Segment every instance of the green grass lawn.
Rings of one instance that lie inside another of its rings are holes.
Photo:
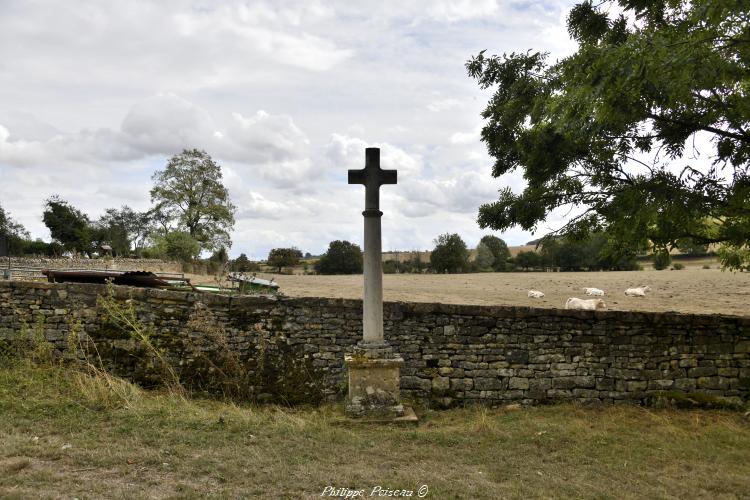
[[[581,408],[570,405],[494,410],[476,408],[437,412],[418,410],[421,420],[417,427],[342,424],[341,409],[334,406],[311,409],[241,406],[142,390],[120,380],[90,376],[64,368],[39,368],[24,362],[0,369],[0,498],[130,498],[257,497],[280,498],[320,497],[326,486],[363,490],[367,499],[375,486],[412,491],[415,499],[420,485],[427,485],[429,498],[750,498],[750,423],[739,412],[654,410],[633,407]]]

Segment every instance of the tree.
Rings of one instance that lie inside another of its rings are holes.
[[[238,272],[243,272],[260,271],[260,266],[255,262],[251,262],[248,258],[245,253],[241,253],[237,258],[231,261],[231,265],[230,270]]]
[[[211,261],[223,266],[225,264],[229,261],[229,257],[225,247],[221,247],[213,253],[209,259]]]
[[[166,256],[174,260],[182,262],[189,262],[195,260],[200,253],[201,249],[200,243],[196,240],[188,233],[184,231],[174,231],[167,234],[164,238]]]
[[[439,236],[434,242],[436,246],[431,253],[430,258],[430,265],[435,272],[460,273],[468,268],[468,251],[465,243],[457,233],[449,234],[447,233]]]
[[[476,265],[479,271],[484,271],[491,270],[493,265],[495,261],[495,257],[490,249],[487,245],[483,243],[479,243],[476,250],[477,254],[475,260]]]
[[[486,235],[480,240],[480,244],[486,245],[492,253],[494,260],[492,266],[495,271],[505,271],[507,268],[507,261],[512,257],[506,243],[500,238],[493,235]]]
[[[323,254],[315,265],[316,272],[327,275],[334,274],[361,274],[363,271],[363,257],[361,248],[356,244],[347,241],[335,240],[330,243],[327,252]]]
[[[530,251],[521,251],[516,255],[515,260],[517,266],[525,270],[541,267],[542,261],[542,256],[536,252]]]
[[[482,115],[487,121],[481,136],[494,160],[493,175],[497,177],[520,168],[528,185],[520,195],[504,188],[498,201],[480,206],[478,225],[501,231],[516,226],[532,231],[557,207],[578,207],[580,212],[557,232],[578,237],[605,229],[622,245],[633,249],[652,243],[660,251],[666,251],[683,238],[691,238],[698,244],[721,243],[741,258],[750,240],[750,105],[747,82],[750,59],[750,11],[742,1],[618,0],[625,14],[610,18],[611,2],[581,2],[571,10],[567,22],[569,34],[580,44],[577,53],[550,65],[543,54],[535,52],[486,57],[484,50],[467,62],[468,73],[483,88],[497,87]],[[713,159],[710,165],[700,166],[692,160],[700,142],[710,144],[702,154]],[[735,267],[738,261],[723,260],[724,266]]]
[[[94,247],[99,248],[103,245],[109,245],[114,256],[127,255],[130,250],[130,243],[127,229],[121,221],[113,218],[108,218],[108,214],[104,214],[106,215],[100,219],[92,226],[91,231]],[[116,209],[108,209],[109,212]]]
[[[635,252],[630,252],[620,247],[615,240],[611,239],[606,233],[593,233],[582,239],[548,236],[543,239],[541,253],[542,259],[540,267],[556,267],[562,271],[629,270],[638,269]]]
[[[205,151],[194,149],[185,151],[172,157],[163,171],[157,171],[153,176],[155,184],[151,191],[151,202],[156,204],[154,211],[166,231],[170,228],[167,221],[176,220],[178,228],[185,231],[206,250],[216,250],[220,247],[230,248],[231,244],[229,233],[233,227],[236,208],[229,200],[229,193],[222,183],[222,174],[220,168]]]
[[[112,247],[115,254],[124,255],[134,250],[137,255],[143,247],[149,235],[153,230],[152,220],[150,212],[137,212],[124,204],[120,209],[112,208],[107,209],[97,223],[98,228],[103,232],[104,237]]]
[[[0,205],[0,239],[5,242],[7,252],[11,255],[17,255],[22,253],[25,244],[30,237],[28,232],[23,225],[13,220],[9,214]]]
[[[301,251],[294,247],[290,248],[278,248],[272,249],[269,253],[267,261],[268,265],[277,268],[279,273],[280,273],[283,267],[291,267],[297,265],[302,257]]]
[[[52,238],[60,243],[66,251],[85,253],[90,255],[92,251],[92,229],[88,217],[83,213],[55,194],[46,200],[43,215],[43,221],[50,231]]]

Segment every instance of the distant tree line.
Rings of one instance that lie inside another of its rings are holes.
[[[521,251],[514,258],[505,242],[497,236],[487,235],[481,238],[475,250],[470,251],[463,239],[457,233],[447,233],[438,236],[428,259],[423,258],[420,252],[413,252],[405,259],[387,259],[382,264],[384,274],[409,273],[457,273],[535,271],[621,271],[642,269],[639,260],[647,256],[646,249],[624,248],[605,233],[595,233],[578,240],[568,237],[546,237],[530,242],[538,245],[535,251]],[[291,272],[291,268],[302,264],[305,272],[330,275],[341,274],[361,274],[363,270],[363,253],[359,245],[346,241],[337,240],[330,243],[327,251],[315,259],[309,252],[303,257],[302,252],[296,248],[273,248],[265,262],[250,262],[244,254],[231,262],[231,270],[260,272],[262,263],[278,272]],[[708,248],[685,240],[681,247],[682,253],[689,256],[708,255]],[[671,257],[658,251],[650,256],[656,269],[669,268]]]
[[[608,233],[591,233],[582,238],[548,236],[528,243],[536,246],[536,250],[522,251],[513,257],[503,239],[490,235],[482,237],[474,252],[473,259],[467,246],[460,235],[447,233],[437,237],[428,263],[418,262],[418,255],[403,263],[388,260],[384,264],[384,273],[426,272],[443,273],[504,272],[521,271],[621,271],[642,269],[638,261],[648,255],[648,248],[622,246]],[[683,255],[696,257],[710,254],[706,245],[697,244],[688,238],[679,242],[679,249]],[[671,255],[659,251],[651,255],[655,269],[665,269],[671,264]]]

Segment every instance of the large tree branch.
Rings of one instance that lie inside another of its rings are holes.
[[[657,121],[669,122],[698,130],[702,130],[714,133],[721,136],[736,139],[745,142],[750,142],[750,135],[744,134],[739,134],[710,126],[703,126],[696,123],[663,116],[652,113],[647,113],[647,117],[651,118]]]

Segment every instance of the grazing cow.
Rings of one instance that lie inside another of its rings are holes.
[[[630,288],[625,291],[625,295],[635,297],[645,297],[646,293],[651,291],[650,287],[646,285],[634,288]]]
[[[528,293],[528,297],[531,298],[541,298],[545,296],[545,295],[543,292],[535,290],[529,290]]]
[[[589,287],[585,287],[582,289],[587,295],[592,296],[604,296],[605,292],[602,290],[597,288]]]
[[[569,298],[566,302],[565,309],[588,310],[599,310],[606,309],[606,303],[601,299],[589,299]]]

